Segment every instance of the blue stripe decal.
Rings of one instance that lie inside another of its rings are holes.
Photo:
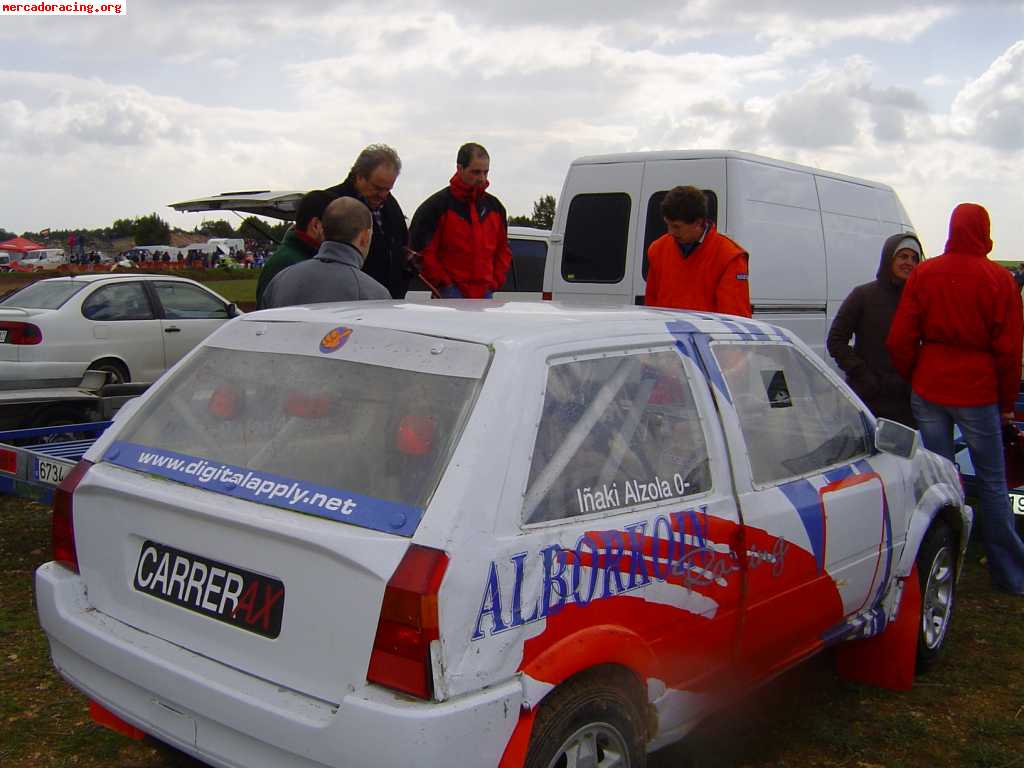
[[[824,572],[824,533],[823,516],[818,491],[807,479],[800,479],[778,486],[797,511],[806,529],[816,561],[818,573]]]
[[[850,465],[845,465],[847,466],[840,467],[824,472],[823,474],[829,484],[841,481],[854,474],[853,469]]]
[[[750,341],[748,340],[753,340],[753,336],[738,322],[724,317],[719,319],[726,327],[728,329],[739,336],[741,340]]]
[[[860,474],[865,474],[874,473],[875,471],[871,466],[864,458],[855,462],[853,466],[855,467]]]
[[[414,533],[423,514],[422,509],[291,478],[260,470],[255,470],[163,449],[152,448],[118,440],[110,446],[103,457],[104,461],[129,469],[154,475],[212,492],[397,535],[410,536]]]
[[[676,347],[685,356],[693,360],[699,368],[731,406],[732,402],[724,378],[710,349],[710,343],[706,335],[701,332],[691,322],[684,320],[676,320],[666,324],[667,329],[676,340]],[[698,355],[698,346],[702,355]]]

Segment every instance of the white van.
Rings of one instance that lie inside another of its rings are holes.
[[[750,293],[755,315],[792,329],[823,357],[825,336],[837,309],[853,287],[874,278],[884,240],[892,234],[912,230],[909,218],[891,186],[741,152],[714,150],[688,150],[582,157],[571,164],[558,202],[544,282],[544,298],[574,303],[605,304],[642,304],[645,293],[648,245],[666,232],[659,205],[668,190],[678,185],[693,185],[704,191],[718,229],[738,242],[750,253]]]
[[[38,249],[26,252],[18,260],[22,268],[29,268],[35,270],[49,270],[68,263],[68,259],[64,249]]]

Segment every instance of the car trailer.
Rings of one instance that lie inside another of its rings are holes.
[[[0,493],[18,496],[47,504],[52,502],[54,490],[99,436],[113,422],[102,421],[88,423],[9,430],[0,432]],[[74,439],[65,439],[70,434]]]

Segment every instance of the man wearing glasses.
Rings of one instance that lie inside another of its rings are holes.
[[[326,190],[337,197],[351,197],[360,201],[370,209],[373,221],[373,234],[369,252],[362,270],[386,287],[392,298],[401,299],[405,297],[410,280],[416,273],[415,265],[411,264],[408,255],[408,228],[399,203],[390,193],[401,170],[401,161],[396,151],[385,144],[371,144],[361,151],[346,178],[342,183]]]

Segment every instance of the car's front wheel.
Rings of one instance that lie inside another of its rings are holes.
[[[525,767],[530,768],[570,768],[586,766],[593,768],[643,768],[646,758],[643,720],[635,696],[630,695],[631,681],[627,673],[605,668],[581,675],[562,684],[542,705],[533,726]]]
[[[921,615],[919,625],[917,657],[917,672],[926,672],[934,665],[941,653],[953,615],[956,587],[956,552],[955,539],[949,525],[937,519],[929,529],[922,542],[917,559],[918,576],[921,589]]]

